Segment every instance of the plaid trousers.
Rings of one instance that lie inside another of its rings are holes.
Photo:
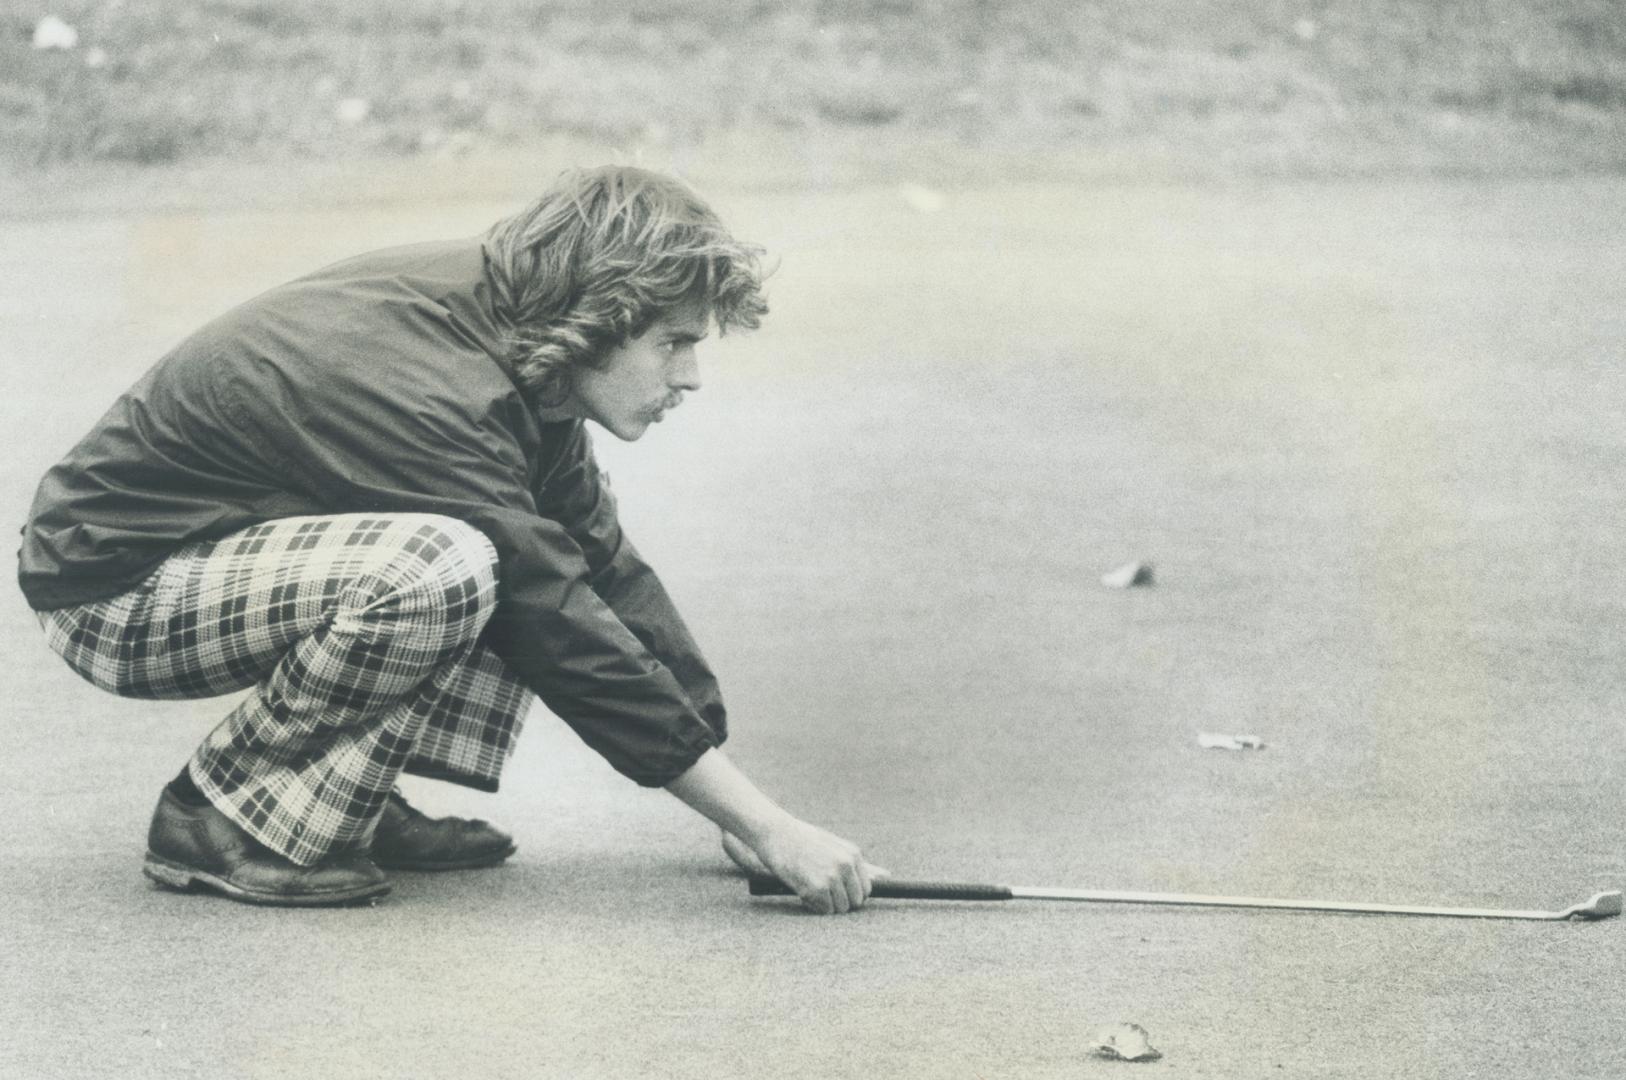
[[[309,865],[336,851],[366,846],[388,793],[403,770],[493,791],[533,698],[496,655],[476,642],[495,605],[497,556],[487,537],[467,524],[433,514],[389,514],[288,518],[256,525],[221,539],[184,545],[139,586],[113,598],[40,614],[50,644],[79,674],[98,687],[128,697],[166,699],[209,697],[251,687],[251,691],[205,739],[189,763],[191,777],[212,803],[257,840],[298,864]]]

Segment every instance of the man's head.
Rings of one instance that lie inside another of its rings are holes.
[[[495,224],[487,235],[488,268],[498,313],[510,327],[509,365],[538,406],[591,417],[623,439],[635,439],[699,381],[693,348],[715,321],[720,331],[755,328],[768,308],[762,292],[761,248],[735,240],[704,201],[680,181],[645,169],[612,167],[567,171],[531,206]]]

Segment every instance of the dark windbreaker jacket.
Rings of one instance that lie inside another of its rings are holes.
[[[143,580],[175,548],[274,518],[356,512],[432,512],[460,519],[483,531],[499,552],[499,603],[483,639],[546,704],[619,771],[646,786],[665,784],[726,738],[725,712],[715,679],[661,584],[623,535],[582,422],[540,423],[501,361],[503,336],[492,308],[483,245],[474,239],[408,246],[360,256],[272,290],[216,319],[177,346],[124,395],[40,485],[23,537],[18,580],[31,606],[43,611],[118,595]]]

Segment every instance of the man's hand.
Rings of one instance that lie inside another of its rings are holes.
[[[746,843],[724,830],[721,835],[723,851],[739,868],[748,874],[767,877],[780,877],[777,873],[768,867]],[[867,881],[863,894],[865,899],[869,896],[875,878],[886,876],[887,870],[862,861],[860,873]],[[813,826],[804,826],[838,843],[852,848],[847,842]],[[809,904],[813,909],[829,914],[835,908],[826,908]]]
[[[869,899],[874,878],[885,875],[886,871],[869,863],[857,846],[818,827],[788,816],[763,835],[756,847],[755,852],[773,875],[796,892],[805,907],[820,914],[843,914],[861,907]]]
[[[857,846],[790,815],[762,793],[717,748],[707,750],[690,769],[666,785],[670,792],[725,830],[724,848],[735,862],[750,871],[765,870],[794,890],[808,909],[822,913],[844,913],[858,908],[868,899],[874,879],[888,872],[867,862]],[[754,854],[755,860],[746,860],[745,852],[730,848],[730,841]]]

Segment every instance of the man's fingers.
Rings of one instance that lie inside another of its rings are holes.
[[[858,846],[812,826],[804,826],[800,834],[793,833],[793,838],[802,842],[780,853],[776,847],[769,854],[783,854],[785,859],[773,858],[774,872],[798,894],[805,909],[820,914],[844,914],[862,908],[870,898],[876,878],[885,876],[890,872],[867,861]],[[725,835],[725,848],[730,846]]]
[[[817,914],[826,915],[842,912],[841,902],[846,900],[845,891],[839,881],[832,882],[827,878],[822,881],[809,881],[805,887],[797,889],[805,908]]]
[[[853,910],[862,906],[867,898],[867,892],[858,866],[850,863],[842,868],[841,883],[848,901],[848,910]]]
[[[798,891],[804,905],[809,910],[819,914],[845,914],[862,907],[868,898],[869,890],[856,867],[849,865],[842,868],[832,880],[828,880],[824,887],[810,886],[806,892]]]

